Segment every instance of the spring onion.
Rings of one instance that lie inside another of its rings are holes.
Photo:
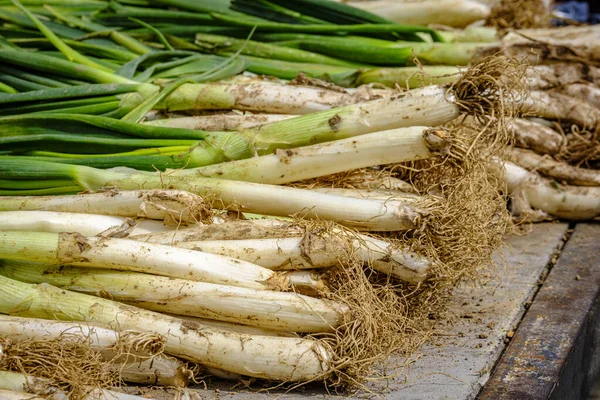
[[[133,241],[123,239],[88,237],[75,233],[9,232],[0,233],[0,252],[1,258],[12,260],[33,261],[78,266],[108,268],[143,272],[207,282],[219,283],[257,289],[285,289],[285,283],[273,272],[250,263],[232,259],[226,257],[189,250]]]
[[[552,155],[556,154],[560,151],[563,141],[563,137],[556,131],[549,127],[534,121],[526,119],[515,119],[511,122],[510,127],[516,140],[516,145],[523,148],[531,149],[541,154],[547,154]]]
[[[507,159],[520,166],[530,171],[535,171],[558,182],[565,182],[571,185],[582,186],[600,186],[600,171],[590,169],[575,167],[562,162],[557,161],[547,156],[539,155],[533,151],[515,148],[508,151],[507,155]]]
[[[168,230],[163,224],[157,221],[145,220],[134,221],[136,220],[103,215],[41,211],[0,211],[0,231],[23,231],[46,232],[77,232],[89,236],[125,237],[131,235],[140,235]]]
[[[266,329],[293,332],[328,332],[334,330],[341,322],[343,313],[347,311],[344,306],[328,300],[323,300],[292,293],[248,289],[231,286],[168,278],[144,274],[93,269],[71,268],[63,268],[59,270],[39,264],[12,263],[4,261],[0,269],[0,273],[10,278],[29,283],[49,283],[55,286],[78,292],[101,296],[146,309],[166,313],[186,315],[259,327]]]
[[[280,184],[303,180],[376,165],[382,165],[422,159],[445,153],[449,150],[451,139],[446,131],[417,126],[378,132],[316,145],[278,151],[274,154],[176,172],[172,176],[199,176],[214,177],[261,183]]]
[[[143,218],[172,221],[179,223],[199,221],[203,219],[202,212],[206,207],[204,201],[200,197],[188,192],[172,190],[143,190],[121,191],[112,189],[105,191],[69,196],[27,197],[4,197],[0,205],[0,209],[4,211],[15,210],[41,210],[61,212],[72,212],[76,213],[109,215],[133,218]]]
[[[504,161],[501,173],[507,183],[510,194],[526,205],[542,211],[553,216],[570,220],[583,220],[595,218],[600,214],[600,192],[598,187],[580,187],[560,184],[554,181],[540,176],[536,173],[528,171],[508,161]]]
[[[162,335],[166,338],[165,352],[209,366],[244,375],[282,381],[306,381],[327,376],[331,370],[332,354],[323,344],[312,339],[249,335],[203,326],[197,322],[187,321],[112,301],[56,288],[47,284],[31,285],[0,276],[0,312],[27,317],[40,317],[91,322],[104,326],[118,325],[121,329],[141,329]]]
[[[48,341],[59,340],[85,344],[101,355],[103,360],[111,363],[113,368],[117,369],[122,379],[129,382],[166,385],[178,387],[183,387],[187,385],[189,371],[183,366],[182,362],[156,353],[162,352],[163,341],[159,336],[146,333],[125,332],[121,333],[116,331],[84,323],[68,322],[31,318],[24,318],[0,315],[0,337],[10,337],[12,342],[33,341]]]

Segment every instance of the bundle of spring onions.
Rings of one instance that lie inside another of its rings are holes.
[[[66,113],[31,113],[3,118],[5,138],[21,138],[21,147],[37,134],[46,142],[71,139],[82,149],[93,139],[108,148],[137,140],[171,140],[164,137],[172,131],[186,139],[194,169],[165,163],[166,171],[142,171],[145,154],[118,155],[105,170],[69,162],[71,158],[34,152],[25,156],[6,155],[0,158],[2,194],[0,224],[0,310],[16,326],[27,316],[43,331],[51,330],[56,318],[74,329],[158,334],[163,342],[134,372],[116,374],[113,378],[79,384],[45,371],[24,369],[30,375],[47,381],[46,387],[84,398],[92,390],[111,390],[120,381],[184,386],[197,372],[229,379],[257,378],[294,384],[320,380],[339,387],[368,377],[374,363],[399,350],[407,350],[424,338],[407,332],[419,330],[420,307],[407,307],[405,294],[415,305],[489,259],[506,229],[505,206],[493,177],[482,166],[505,139],[497,109],[512,89],[495,85],[511,64],[496,58],[465,73],[464,79],[450,87],[434,86],[289,118],[273,118],[275,122],[238,118],[244,129],[225,132],[197,131],[185,126],[202,120],[180,118],[181,128],[164,128],[160,119],[142,125],[109,117]],[[483,136],[438,126],[455,119],[465,110],[490,123]],[[49,347],[48,360],[67,339],[54,335],[51,341],[34,330],[18,349]],[[119,371],[123,354],[114,349],[112,359],[79,339],[76,345],[91,354],[106,371]],[[0,369],[18,372],[9,362]]]
[[[499,40],[493,27],[448,31],[402,24],[444,23],[404,11],[405,20],[391,21],[361,8],[324,0],[278,1],[191,1],[0,0],[0,179],[0,315],[0,372],[0,390],[18,390],[82,398],[111,395],[122,382],[182,387],[206,375],[233,380],[261,379],[267,386],[296,385],[317,381],[339,388],[363,383],[378,362],[400,351],[408,352],[425,339],[424,320],[441,292],[487,265],[510,224],[502,180],[497,177],[509,137],[538,152],[562,150],[563,136],[552,130],[553,140],[537,140],[550,130],[528,119],[507,120],[516,104],[541,117],[569,120],[583,128],[596,120],[593,112],[542,106],[549,99],[575,98],[575,88],[548,90],[546,83],[561,75],[558,64],[519,69],[512,60],[494,56],[476,64],[481,55],[501,49],[518,53],[532,44],[507,37]],[[587,40],[572,47],[579,58],[595,62],[595,42]],[[595,68],[579,69],[571,61],[569,82],[598,75]],[[548,32],[556,49],[565,44],[563,33]],[[536,90],[527,99],[518,92],[523,85]],[[61,374],[38,365],[60,365]],[[479,6],[476,18],[485,17],[484,6]],[[578,184],[596,179],[586,174]],[[82,371],[94,371],[81,380]]]
[[[507,149],[500,166],[500,173],[504,175],[513,198],[512,205],[513,214],[520,220],[543,221],[555,218],[571,220],[587,220],[600,216],[600,204],[598,188],[600,184],[600,142],[597,137],[600,130],[600,81],[593,76],[598,73],[596,68],[569,64],[563,65],[557,64],[554,68],[576,74],[583,70],[590,78],[562,84],[567,76],[561,74],[558,80],[544,82],[539,91],[532,92],[527,111],[529,118],[515,121],[513,128],[517,134],[517,148]]]

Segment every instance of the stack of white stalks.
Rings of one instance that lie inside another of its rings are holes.
[[[508,149],[504,157],[503,172],[513,199],[512,212],[516,218],[533,221],[539,221],[557,218],[572,220],[592,219],[600,215],[600,141],[598,135],[600,131],[600,69],[585,64],[566,63],[534,67],[540,74],[531,78],[537,90],[532,91],[524,111],[528,118],[516,120],[513,125],[516,138],[516,148]]]
[[[506,55],[515,57],[528,66],[523,81],[523,87],[528,95],[521,99],[521,115],[510,124],[516,148],[509,148],[504,158],[502,175],[507,182],[509,191],[513,197],[512,210],[517,220],[541,221],[556,218],[575,220],[591,219],[600,215],[600,192],[596,189],[600,181],[600,68],[600,25],[588,26],[572,26],[543,29],[524,29],[514,30],[502,37],[501,41],[478,55],[499,51]],[[459,75],[446,68],[422,66],[419,72],[413,71],[412,75],[405,75],[409,71],[396,68],[380,68],[369,72],[365,81],[380,81],[389,86],[396,84],[403,88],[414,80],[429,81],[454,81]],[[490,32],[492,39],[497,33],[495,28],[472,27],[459,32]]]
[[[526,43],[537,42],[528,61],[537,65],[529,68],[526,77],[526,85],[529,92],[528,98],[523,101],[523,119],[517,119],[513,124],[516,148],[507,150],[503,170],[512,198],[512,212],[519,219],[537,221],[558,218],[570,220],[583,220],[592,219],[600,215],[600,127],[600,26],[584,26],[522,31],[521,37],[512,39]]]
[[[84,194],[60,196],[3,197],[0,202],[0,309],[0,336],[3,349],[0,370],[29,371],[49,352],[26,352],[33,358],[23,357],[23,349],[45,342],[45,348],[67,347],[105,374],[113,384],[122,381],[183,387],[200,372],[228,379],[258,378],[276,382],[347,381],[364,379],[364,367],[397,347],[398,326],[382,334],[377,325],[378,317],[404,320],[401,297],[392,309],[366,309],[365,299],[371,298],[368,276],[376,271],[397,284],[421,285],[437,270],[439,261],[416,251],[410,237],[418,237],[436,220],[435,205],[442,210],[454,183],[426,192],[415,193],[414,186],[391,175],[379,166],[431,159],[431,166],[458,159],[477,145],[438,126],[456,119],[463,112],[482,113],[498,106],[501,97],[493,85],[507,64],[494,66],[475,68],[452,86],[430,86],[356,104],[299,116],[246,114],[190,117],[170,120],[169,124],[192,124],[204,130],[217,119],[221,130],[260,125],[261,139],[277,131],[328,136],[328,142],[265,154],[267,148],[277,149],[278,143],[262,143],[261,156],[192,169],[152,173],[121,168],[102,170],[82,166],[45,163],[43,173],[60,169]],[[0,388],[68,396],[75,398],[112,398],[91,381],[76,382],[80,376],[22,384],[32,377],[5,374]],[[390,348],[369,354],[374,344],[386,342]],[[324,185],[333,173],[345,185]],[[499,224],[495,212],[481,224]],[[472,234],[456,228],[453,234]]]
[[[497,43],[487,49],[492,52],[502,50],[506,55],[518,57],[531,66],[526,75],[526,86],[530,93],[529,98],[524,101],[523,118],[515,120],[512,124],[516,148],[507,150],[502,166],[502,174],[507,182],[509,191],[513,198],[511,204],[513,215],[517,220],[542,221],[557,218],[572,220],[587,220],[600,216],[600,69],[600,25],[549,28],[551,2],[539,0],[501,1],[461,1],[449,0],[399,1],[376,0],[350,3],[355,6],[398,21],[419,17],[418,12],[430,6],[436,7],[444,16],[431,12],[426,14],[431,19],[418,20],[424,24],[437,24],[460,27],[472,24],[463,30],[449,33]],[[394,72],[378,69],[376,75],[389,81]],[[486,19],[488,24],[499,28],[477,26],[476,19]],[[454,11],[445,12],[450,3],[454,3]],[[401,79],[396,79],[401,86],[406,83]],[[539,29],[513,29],[525,27]]]

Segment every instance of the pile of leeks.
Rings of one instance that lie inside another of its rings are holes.
[[[438,270],[438,262],[411,248],[410,239],[431,216],[427,205],[439,194],[420,193],[382,166],[451,157],[455,136],[441,127],[466,111],[450,85],[481,55],[501,49],[518,53],[532,46],[515,39],[497,39],[494,29],[473,27],[460,31],[437,31],[427,27],[402,25],[340,3],[318,0],[284,1],[137,1],[61,0],[0,2],[0,169],[0,234],[0,313],[21,317],[0,317],[0,338],[38,339],[37,332],[52,332],[55,340],[65,340],[62,331],[84,332],[74,339],[87,344],[93,330],[99,350],[123,381],[185,387],[192,373],[183,360],[202,366],[201,373],[242,381],[248,377],[287,382],[326,380],[344,368],[339,356],[324,337],[348,334],[354,314],[350,304],[333,295],[328,277],[337,268],[358,264],[412,290],[425,284]],[[151,331],[162,344],[161,350],[141,348],[126,361],[113,355],[124,331]],[[536,85],[532,76],[552,76],[550,67],[531,67],[526,84]],[[516,138],[523,144],[530,129],[524,120],[514,122]],[[577,48],[594,62],[593,42]],[[529,110],[546,110],[532,99]],[[547,118],[566,119],[557,111]]]

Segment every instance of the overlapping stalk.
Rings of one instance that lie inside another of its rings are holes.
[[[67,268],[57,271],[52,268],[41,265],[5,261],[1,268],[1,274],[23,282],[34,283],[47,283],[69,290],[106,297],[139,307],[164,313],[177,314],[248,325],[276,331],[307,333],[332,332],[342,323],[344,313],[349,311],[343,306],[334,302],[293,293],[247,289],[231,286],[192,281],[187,279],[169,279],[145,274],[95,269]],[[155,288],[149,291],[149,287]]]
[[[220,256],[184,249],[178,249],[154,244],[135,242],[123,239],[86,237],[78,233],[9,232],[0,233],[0,258],[18,260],[43,262],[60,265],[113,268],[195,280],[257,289],[286,288],[285,281],[276,274],[266,269],[244,262]]]
[[[287,381],[305,381],[326,376],[331,370],[331,355],[326,347],[311,339],[262,336],[253,336],[203,326],[199,323],[195,323],[125,305],[112,301],[58,289],[47,284],[31,285],[0,277],[0,310],[16,315],[34,317],[49,317],[90,322],[106,326],[114,325],[116,316],[117,322],[122,329],[148,329],[164,336],[166,340],[165,351],[186,359],[233,372],[257,377]],[[23,303],[24,298],[31,300]]]

